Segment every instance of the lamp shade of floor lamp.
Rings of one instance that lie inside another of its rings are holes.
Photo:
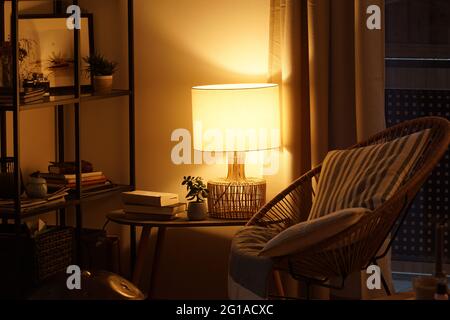
[[[280,148],[280,128],[279,87],[275,84],[224,84],[220,85],[197,86],[192,88],[192,107],[194,130],[194,149],[205,152],[227,154],[228,164],[228,174],[226,178],[220,178],[208,181],[208,211],[210,216],[215,218],[238,219],[248,219],[264,205],[266,200],[266,183],[264,179],[245,177],[245,164],[246,152],[275,149]]]

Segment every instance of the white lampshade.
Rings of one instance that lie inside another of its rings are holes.
[[[231,151],[253,151],[280,148],[280,121],[279,98],[279,87],[275,84],[225,84],[221,85],[198,86],[192,88],[192,108],[194,128],[194,149],[204,151],[226,152]]]

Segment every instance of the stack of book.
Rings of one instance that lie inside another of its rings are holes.
[[[64,162],[50,162],[50,164],[48,168],[49,173],[56,174],[74,174],[77,170],[77,166],[75,162],[71,161],[66,161]],[[88,162],[89,161],[82,160],[81,163],[81,170],[84,174],[85,173],[93,172],[94,170],[92,163]]]
[[[26,213],[30,211],[38,209],[42,209],[53,208],[58,205],[66,203],[66,198],[65,198],[68,194],[68,189],[62,188],[50,194],[48,194],[46,198],[38,199],[31,199],[25,196],[21,198],[21,212]],[[14,213],[15,208],[15,204],[14,200],[0,200],[0,211],[7,213]]]
[[[171,220],[177,217],[177,215],[186,212],[186,204],[179,202],[178,194],[146,191],[131,191],[131,192],[122,192],[122,198],[124,205],[124,209],[125,215],[129,218],[134,219],[157,220]]]
[[[63,187],[72,189],[76,188],[76,174],[63,174],[49,173],[45,173],[40,176],[46,180],[49,188],[61,188]],[[87,173],[81,173],[81,185],[83,188],[88,187],[92,187],[103,186],[108,181],[105,175],[101,172],[91,172]]]
[[[45,90],[44,88],[27,88],[20,91],[20,104],[24,104],[38,102],[43,101]],[[11,89],[0,88],[0,106],[11,106],[13,99],[13,94]]]

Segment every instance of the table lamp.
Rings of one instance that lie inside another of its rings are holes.
[[[226,178],[220,178],[208,181],[208,213],[213,218],[236,219],[250,219],[266,202],[266,183],[264,179],[245,177],[245,154],[249,151],[276,149],[280,147],[280,128],[279,87],[275,84],[225,84],[220,85],[197,86],[192,88],[192,108],[194,127],[194,149],[205,152],[216,152],[227,153],[228,159],[228,174]]]

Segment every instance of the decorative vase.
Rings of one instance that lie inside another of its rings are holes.
[[[205,203],[206,202],[191,202],[188,204],[188,208],[187,215],[189,220],[197,221],[206,219],[207,213],[207,207]]]
[[[107,76],[94,76],[94,84],[93,82],[94,88],[94,92],[100,94],[107,94],[111,92],[112,91],[113,81],[113,77],[114,76],[111,75]]]
[[[31,198],[45,198],[47,195],[47,183],[45,179],[43,178],[30,177],[29,182],[26,187],[26,191],[27,195]]]

